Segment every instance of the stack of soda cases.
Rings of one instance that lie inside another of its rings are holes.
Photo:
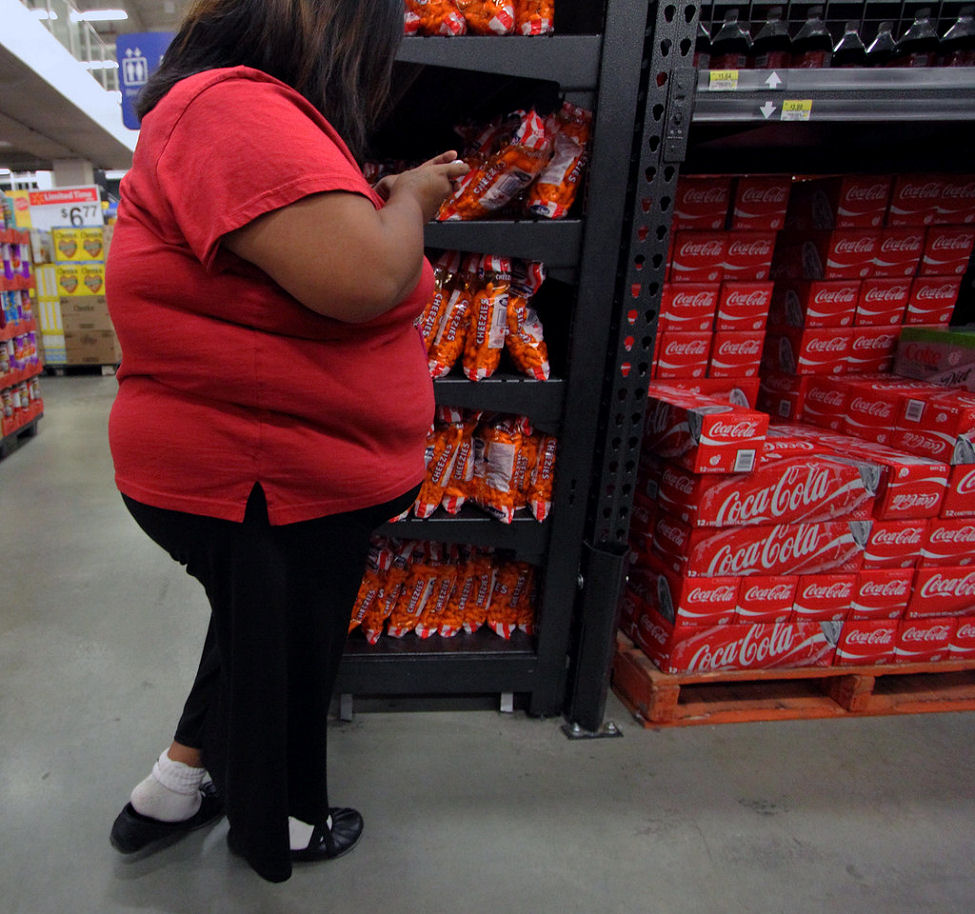
[[[0,224],[0,343],[0,433],[5,437],[14,433],[39,415],[43,409],[37,377],[41,370],[37,346],[36,324],[33,303],[34,280],[30,263],[29,233],[15,228],[12,203],[6,196],[0,196],[0,207],[3,215]]]
[[[896,180],[837,178],[795,183],[772,267],[775,280],[757,413],[724,390],[709,398],[692,379],[656,379],[650,386],[649,416],[631,539],[632,566],[624,606],[624,629],[667,671],[949,660],[975,657],[975,397],[966,392],[888,373],[902,322],[941,327],[948,322],[972,248],[972,181],[910,174]],[[685,252],[681,248],[678,231],[670,274]],[[856,343],[886,337],[879,352]]]
[[[975,6],[962,7],[956,20],[942,27],[941,33],[930,7],[918,8],[913,21],[901,30],[892,22],[881,22],[876,25],[852,21],[831,31],[823,18],[823,7],[811,7],[806,20],[794,31],[784,17],[784,6],[771,6],[768,11],[766,20],[751,27],[740,20],[738,8],[726,9],[722,23],[713,22],[710,31],[703,24],[699,24],[694,59],[695,66],[710,70],[881,67],[961,67],[975,65]]]

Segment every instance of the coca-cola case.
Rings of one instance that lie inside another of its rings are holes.
[[[714,327],[716,331],[762,331],[766,325],[774,287],[773,283],[758,281],[754,282],[726,281],[721,284]]]
[[[847,359],[848,371],[853,374],[889,372],[892,367],[899,337],[899,328],[870,326],[855,327],[850,350]]]
[[[919,272],[923,276],[963,275],[967,270],[975,240],[975,228],[959,226],[932,226],[927,229],[924,249]]]
[[[766,412],[778,420],[799,421],[803,418],[803,412],[807,391],[810,384],[817,379],[816,376],[800,376],[782,373],[764,372],[761,376],[761,382],[757,404],[758,408]]]
[[[961,225],[975,223],[975,175],[969,174],[953,175],[947,174],[943,176],[944,182],[941,195],[936,208],[936,224]]]
[[[762,281],[769,279],[778,234],[774,231],[758,232],[732,231],[727,234],[723,263],[722,278],[726,280],[739,281]]]
[[[707,371],[712,339],[711,331],[677,331],[668,329],[659,335],[659,340],[654,367],[654,377],[664,379],[704,377]]]
[[[775,327],[769,329],[766,334],[762,364],[765,370],[771,372],[798,375],[828,375],[845,373],[847,369],[847,359],[853,344],[853,330],[846,328],[787,328]]]
[[[849,176],[797,181],[793,186],[786,223],[789,229],[806,230],[844,228],[876,228],[882,225],[885,217],[892,181],[891,176]]]
[[[929,521],[926,539],[922,547],[920,565],[924,567],[966,566],[975,563],[975,520],[968,518],[934,518]]]
[[[956,466],[975,464],[975,395],[943,390],[932,385],[931,390],[901,397],[899,404],[894,445],[910,453],[918,453]]]
[[[925,229],[918,227],[883,228],[873,261],[872,276],[881,278],[912,277],[917,272],[925,246]]]
[[[677,184],[673,222],[674,229],[707,230],[720,230],[724,229],[730,201],[731,185],[731,176],[690,176],[680,175]]]
[[[916,571],[910,599],[905,614],[905,618],[927,618],[941,616],[966,616],[975,614],[975,569],[969,566],[948,566],[944,567],[919,567]]]
[[[927,536],[929,520],[925,518],[913,519],[887,520],[874,520],[864,553],[864,569],[911,569],[918,563]]]
[[[962,279],[957,276],[918,276],[912,282],[908,304],[904,317],[904,324],[909,325],[923,325],[927,327],[947,327],[952,318],[957,301]]]
[[[911,280],[907,278],[872,278],[861,281],[856,308],[855,325],[859,327],[876,326],[897,326],[901,324],[910,298]]]
[[[911,596],[915,572],[913,568],[864,568],[858,574],[849,616],[850,620],[895,620],[904,616]]]
[[[957,625],[949,644],[949,650],[948,661],[970,661],[975,658],[975,617],[963,617],[958,619]]]
[[[935,223],[938,218],[938,211],[945,185],[945,176],[932,174],[909,174],[899,176],[895,179],[891,194],[887,219],[887,226],[927,226]]]
[[[675,386],[679,386],[681,390],[691,394],[701,394],[733,405],[750,409],[756,409],[760,383],[759,377],[744,377],[682,379],[678,382],[673,382]]]
[[[712,378],[758,377],[765,335],[765,331],[731,330],[729,331],[718,331],[714,333],[707,373]]]
[[[853,325],[860,288],[860,280],[816,280],[812,281],[780,281],[775,283],[768,321],[777,327],[808,328],[848,327]]]
[[[939,662],[947,659],[952,637],[957,627],[957,620],[953,618],[937,617],[928,619],[905,618],[899,622],[894,654],[894,663],[924,663]]]
[[[674,239],[670,256],[670,281],[677,282],[711,283],[720,282],[723,277],[725,256],[728,242],[728,234],[720,231],[703,231],[679,230],[673,233]]]
[[[894,370],[899,375],[948,386],[965,387],[970,390],[975,386],[975,333],[961,329],[945,330],[920,327],[904,327],[901,332],[895,357]]]
[[[829,231],[812,231],[799,235],[783,233],[779,238],[771,277],[776,280],[811,280],[864,279],[874,275],[875,261],[881,242],[881,232],[877,229],[852,228]]]
[[[731,223],[732,230],[759,231],[778,231],[784,227],[792,182],[789,176],[776,175],[756,176],[739,176],[735,185],[734,202]]]
[[[714,320],[721,285],[713,283],[686,283],[682,284],[664,283],[657,328],[658,333],[666,331],[688,331],[707,332],[711,330]]]
[[[740,578],[732,576],[722,576],[710,578],[696,577],[684,577],[673,573],[655,556],[649,556],[646,560],[633,567],[630,572],[629,588],[664,618],[672,623],[679,621],[697,625],[714,625],[728,623],[735,619]]]
[[[971,517],[975,516],[975,465],[958,465],[952,467],[949,477],[947,491],[940,513],[941,517],[948,518]]]
[[[865,620],[851,619],[845,622],[837,647],[834,659],[834,665],[871,666],[885,664],[893,661],[899,625],[898,620],[878,619]]]
[[[841,621],[845,619],[850,610],[858,576],[854,573],[799,575],[793,610],[795,621]]]
[[[738,621],[751,623],[762,622],[787,622],[791,619],[799,577],[795,575],[754,575],[741,578],[738,598],[737,615]]]

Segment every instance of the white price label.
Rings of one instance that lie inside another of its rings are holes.
[[[32,228],[48,231],[56,227],[73,227],[102,226],[104,221],[99,190],[97,186],[58,188],[41,191],[30,191],[28,196]]]
[[[781,120],[786,121],[809,121],[811,116],[813,100],[803,100],[791,99],[783,102],[782,107]]]

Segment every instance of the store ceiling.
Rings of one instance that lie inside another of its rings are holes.
[[[20,172],[51,169],[54,158],[81,158],[91,161],[95,167],[105,169],[128,168],[131,153],[114,137],[8,49],[0,34],[0,167]],[[192,0],[74,0],[74,4],[81,12],[102,8],[124,8],[130,16],[125,21],[92,23],[106,44],[114,44],[117,34],[148,31],[174,31]]]

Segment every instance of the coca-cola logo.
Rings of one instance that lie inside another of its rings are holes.
[[[690,340],[680,340],[672,338],[668,339],[664,347],[664,354],[668,356],[702,357],[707,355],[710,339],[698,338]]]
[[[912,581],[908,579],[895,579],[882,582],[868,581],[863,582],[859,591],[860,597],[879,598],[897,598],[905,596],[910,592]]]
[[[641,632],[648,638],[661,646],[665,645],[669,637],[669,632],[663,627],[653,622],[646,614],[640,616],[639,625]]]
[[[697,205],[724,204],[727,200],[728,196],[726,188],[720,186],[702,187],[689,185],[681,189],[681,198],[686,203]]]
[[[891,500],[891,507],[899,511],[905,511],[913,509],[920,510],[927,510],[936,507],[940,500],[941,496],[935,493],[911,492],[895,494]]]
[[[736,588],[730,585],[721,585],[719,586],[710,586],[693,587],[689,592],[687,597],[688,603],[697,605],[704,604],[726,604],[736,598]]]
[[[889,189],[888,185],[884,183],[878,183],[874,184],[852,184],[847,187],[845,195],[845,199],[851,202],[855,201],[860,202],[886,202]]]
[[[954,200],[970,200],[975,198],[975,182],[963,182],[959,183],[946,183],[942,190],[942,198]]]
[[[975,597],[975,571],[962,576],[952,576],[939,572],[933,573],[928,580],[924,581],[918,591],[919,595],[925,599],[950,597],[963,598]]]
[[[721,256],[725,247],[721,241],[714,240],[715,241],[687,242],[683,243],[680,248],[680,255],[684,258],[717,258]]]
[[[779,584],[768,586],[752,586],[747,588],[744,594],[744,600],[753,603],[781,603],[790,599],[793,593],[793,587],[788,584]]]
[[[836,241],[834,247],[835,252],[839,254],[872,254],[875,248],[875,242],[874,238],[870,236],[859,238],[841,238]]]
[[[894,404],[889,401],[867,399],[863,397],[857,396],[852,399],[850,406],[850,411],[874,418],[889,418],[893,411]]]
[[[923,528],[919,527],[889,528],[876,527],[870,541],[875,546],[917,546],[921,543]]]
[[[728,340],[722,341],[718,348],[718,355],[723,356],[738,356],[742,357],[746,356],[757,357],[761,351],[761,341],[758,339],[747,339],[738,341]]]
[[[896,304],[901,302],[906,299],[909,293],[909,288],[906,284],[901,286],[879,287],[870,287],[864,294],[863,299],[865,303],[872,304]]]
[[[929,541],[932,545],[969,545],[975,543],[975,525],[965,525],[957,527],[937,527],[930,532]]]
[[[883,238],[881,244],[881,253],[916,253],[921,250],[923,243],[923,236],[919,235],[911,235],[902,237],[890,236]]]
[[[728,257],[734,257],[759,258],[768,256],[772,253],[773,241],[766,239],[758,239],[747,241],[732,241],[728,248]]]
[[[845,395],[840,391],[817,388],[809,389],[807,396],[807,400],[821,405],[827,407],[842,407],[845,403]]]
[[[975,240],[975,233],[948,233],[937,235],[930,244],[929,250],[934,253],[960,253],[967,254],[970,250]]]
[[[680,526],[670,523],[664,518],[659,518],[654,531],[663,538],[679,546],[683,545],[686,539],[686,530]]]
[[[955,635],[957,641],[975,639],[975,623],[965,622],[961,622],[958,627]]]
[[[854,287],[842,287],[834,289],[826,288],[817,289],[813,297],[813,303],[817,305],[853,305],[858,290]]]
[[[661,477],[661,483],[683,495],[688,496],[692,495],[694,488],[694,482],[693,477],[679,472],[668,465],[664,470]]]
[[[764,308],[768,301],[768,294],[760,290],[748,292],[748,293],[736,291],[729,293],[725,300],[726,306],[734,308]]]
[[[685,292],[678,292],[673,295],[672,299],[672,303],[675,307],[683,309],[706,309],[710,308],[714,301],[713,294],[706,292],[689,293]]]
[[[716,514],[717,526],[737,526],[767,520],[779,519],[787,515],[795,517],[810,506],[823,504],[832,493],[833,475],[828,468],[810,464],[787,467],[771,487],[750,489],[740,486],[731,490]]]
[[[777,658],[784,656],[794,647],[798,632],[794,626],[777,623],[770,628],[766,626],[750,626],[742,637],[718,646],[706,642],[692,656],[688,665],[690,670],[713,670],[729,667],[749,668],[757,665],[772,666]]]
[[[918,433],[908,431],[902,433],[901,440],[902,446],[909,448],[912,452],[925,451],[936,456],[940,454],[944,447],[942,443],[936,439],[928,438]]]
[[[806,351],[812,353],[823,354],[843,352],[849,346],[849,338],[838,336],[836,337],[813,337],[809,339],[806,345]]]
[[[784,185],[775,185],[767,187],[748,186],[742,191],[740,199],[744,203],[754,203],[766,205],[773,205],[784,204],[787,200],[789,189]]]
[[[733,543],[725,543],[716,549],[707,571],[708,576],[740,574],[752,569],[762,568],[770,571],[782,567],[800,567],[804,560],[821,552],[827,544],[825,532],[815,524],[784,524],[774,527],[764,539]]]
[[[909,625],[905,627],[901,633],[900,639],[904,642],[915,643],[933,643],[946,641],[950,636],[951,631],[948,625],[934,625],[930,627],[918,627]]]
[[[897,198],[905,200],[934,200],[941,196],[943,185],[939,182],[930,181],[932,182],[913,183],[907,182],[901,185],[897,193]]]
[[[953,283],[949,282],[938,285],[934,284],[920,284],[915,287],[914,296],[915,301],[921,302],[934,301],[945,301],[954,300],[957,293],[957,285]]]
[[[716,421],[710,428],[709,432],[712,437],[718,437],[728,439],[752,439],[758,434],[758,420],[740,419],[733,422],[726,422]]]
[[[839,601],[849,599],[852,593],[852,582],[842,581],[827,583],[810,582],[803,585],[802,593],[800,599],[807,601]]]
[[[849,632],[845,638],[846,644],[860,646],[885,646],[893,644],[895,632],[895,627],[885,627],[871,630],[855,629]]]
[[[897,334],[893,333],[887,333],[870,336],[855,336],[853,342],[853,351],[858,353],[861,352],[885,352],[893,348],[896,342]]]
[[[956,492],[960,495],[967,495],[975,492],[975,470],[973,470],[964,475],[958,482],[956,488]]]
[[[904,352],[905,358],[927,367],[937,367],[940,361],[940,357],[938,351],[932,347],[920,343],[910,342],[904,346]]]

